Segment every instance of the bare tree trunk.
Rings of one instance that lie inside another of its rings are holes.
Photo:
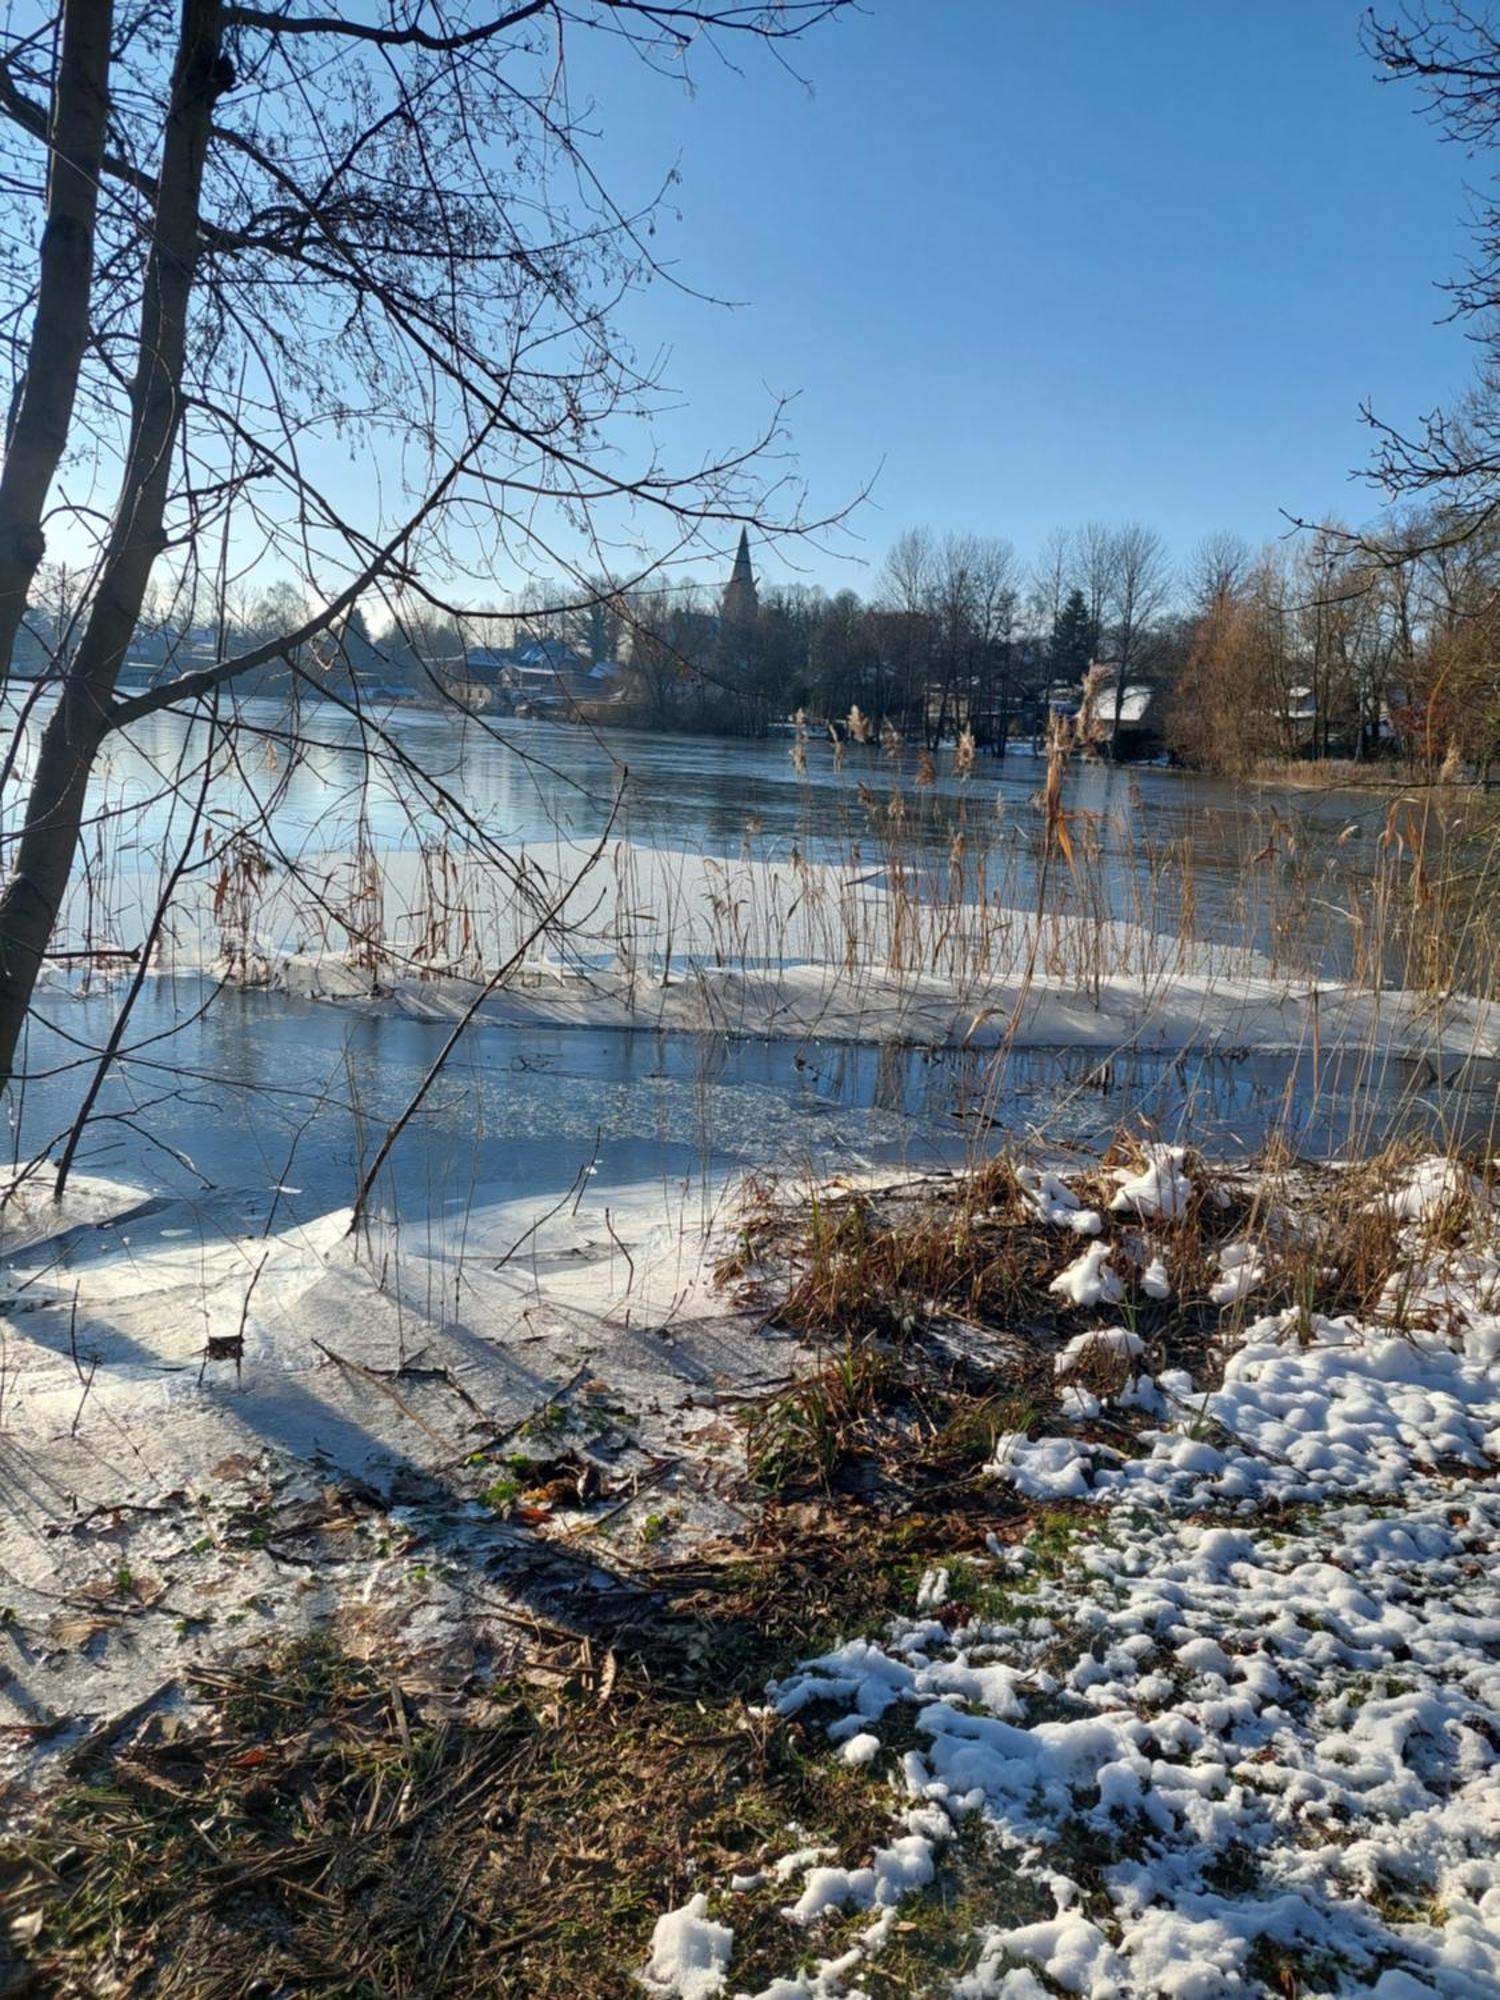
[[[998,721],[992,725],[995,735],[994,752],[1003,758],[1007,753],[1009,724],[1014,696],[1012,650],[1011,640],[1003,641],[1003,648],[1000,666]]]
[[[41,242],[39,289],[20,395],[13,410],[0,477],[0,686],[8,677],[29,589],[46,547],[41,523],[47,495],[66,445],[88,329],[98,191],[107,122],[112,0],[66,0],[48,140],[50,153],[46,219]]]
[[[78,846],[87,784],[100,743],[109,727],[112,694],[161,547],[174,443],[178,431],[190,301],[199,243],[199,208],[214,104],[226,81],[221,55],[223,0],[182,0],[180,34],[162,153],[152,244],[144,278],[137,366],[131,390],[131,434],[118,500],[90,616],[43,737],[15,862],[0,901],[0,1088],[9,1082],[39,969],[63,902]]]

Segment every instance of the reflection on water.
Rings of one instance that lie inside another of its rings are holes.
[[[1051,1148],[1097,1148],[1124,1124],[1233,1156],[1252,1152],[1277,1130],[1310,1155],[1337,1154],[1408,1129],[1488,1140],[1495,1110],[1495,1075],[1466,1075],[1440,1083],[1421,1065],[1389,1062],[1374,1076],[1353,1056],[1323,1062],[1261,1056],[1099,1059],[1092,1051],[940,1051],[551,1029],[474,1028],[403,1137],[391,1175],[400,1211],[413,1218],[459,1208],[477,1185],[493,1198],[561,1193],[590,1165],[596,1186],[691,1181],[749,1168],[833,1170],[949,1162],[1029,1139]],[[131,1028],[138,1054],[111,1078],[80,1158],[81,1169],[156,1187],[286,1188],[283,1212],[317,1214],[349,1202],[360,1165],[421,1081],[448,1033],[444,1024],[355,1013],[254,990],[226,992],[204,1013],[196,983],[149,981]],[[78,1041],[98,1041],[113,1015],[108,995],[47,1003],[47,1022],[33,1027],[27,1067],[34,1077],[12,1107],[12,1150],[24,1158],[65,1129],[79,1095]],[[155,1041],[174,1021],[191,1022],[172,1040]]]
[[[462,804],[489,837],[511,845],[597,837],[618,799],[617,831],[638,843],[718,855],[755,854],[830,859],[855,847],[874,865],[893,834],[902,851],[945,864],[961,830],[971,895],[985,856],[985,886],[1003,901],[1030,908],[1035,900],[1041,761],[1026,754],[982,760],[972,780],[956,780],[943,757],[936,784],[917,786],[914,761],[851,745],[841,768],[821,739],[808,745],[806,772],[795,770],[784,743],[589,730],[398,707],[381,725]],[[1069,767],[1065,795],[1092,908],[1174,932],[1184,904],[1201,934],[1271,949],[1282,934],[1309,945],[1330,972],[1345,968],[1390,802],[1384,794],[1243,787],[1174,771],[1079,762]],[[381,741],[332,704],[306,704],[299,717],[270,700],[242,704],[236,752],[214,787],[216,832],[262,818],[284,856],[349,851],[362,836],[377,848],[413,845],[440,831],[407,775],[381,761]],[[172,778],[193,763],[203,727],[160,713],[112,741],[93,788],[92,806],[105,817],[92,835],[94,892],[107,902],[112,881],[141,869],[154,881],[186,838],[187,807],[172,802]],[[14,835],[29,764],[25,756],[0,802],[0,840]],[[900,794],[899,821],[889,815],[892,794]]]
[[[1024,1136],[1086,1147],[1130,1121],[1216,1149],[1251,1150],[1278,1126],[1309,1153],[1335,1152],[1402,1126],[1485,1131],[1495,1093],[1394,1064],[1370,1080],[1349,1057],[1314,1076],[1310,1060],[1124,1057],[1104,1066],[1082,1051],[991,1054],[700,1040],[629,1032],[473,1030],[403,1139],[393,1169],[403,1211],[434,1212],[478,1183],[518,1194],[562,1189],[590,1162],[604,1183],[716,1174],[742,1166],[813,1167],[950,1160]],[[916,787],[913,767],[852,748],[841,770],[818,742],[799,773],[781,744],[589,731],[401,710],[387,725],[493,837],[513,845],[597,836],[618,797],[617,830],[636,842],[702,853],[831,858],[856,847],[876,867],[899,792],[901,848],[944,867],[961,831],[970,884],[984,859],[989,894],[1025,906],[1035,895],[1041,763],[1024,755],[982,762],[975,777]],[[133,1056],[109,1081],[80,1163],[94,1171],[160,1184],[288,1185],[308,1213],[347,1202],[363,1157],[420,1082],[448,1032],[439,1025],[350,1014],[259,992],[224,992],[205,1013],[199,985],[152,980],[129,1030]],[[1267,946],[1280,911],[1328,972],[1344,969],[1389,800],[1355,792],[1269,794],[1168,771],[1072,765],[1066,798],[1098,913],[1172,927],[1175,909],[1190,901],[1200,934]],[[329,705],[306,707],[296,750],[284,708],[246,702],[237,758],[214,797],[217,832],[264,812],[283,853],[339,852],[363,832],[374,846],[409,846],[434,832],[405,778],[369,763],[359,721]],[[95,783],[87,892],[138,934],[138,908],[116,885],[134,870],[155,882],[187,836],[170,784],[201,742],[182,719],[159,714],[114,743]],[[12,1151],[24,1158],[64,1132],[119,995],[106,986],[81,999],[46,993],[24,1054],[27,1081],[9,1104]],[[26,760],[0,804],[0,839],[15,832]],[[1357,1103],[1374,1132],[1348,1129]]]

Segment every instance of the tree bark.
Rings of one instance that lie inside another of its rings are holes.
[[[48,140],[50,158],[37,299],[21,390],[9,428],[0,480],[0,687],[8,677],[30,586],[46,549],[42,519],[48,493],[66,445],[88,331],[98,191],[106,135],[113,0],[66,0]]]
[[[214,105],[226,79],[221,60],[223,0],[182,0],[178,48],[164,132],[153,235],[143,282],[137,365],[131,388],[131,430],[120,490],[91,611],[76,654],[68,666],[58,706],[45,727],[14,864],[0,900],[0,1088],[9,1082],[42,960],[62,906],[78,848],[87,785],[100,743],[109,726],[114,684],[139,618],[151,571],[161,551],[174,445],[180,423],[190,303],[199,244],[201,191]]]

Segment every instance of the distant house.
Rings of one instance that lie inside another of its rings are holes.
[[[465,674],[468,680],[480,686],[493,687],[501,685],[513,658],[509,650],[486,647],[469,648],[464,659]]]
[[[512,657],[518,664],[529,667],[544,667],[556,672],[573,672],[581,663],[581,657],[574,648],[560,639],[545,637],[524,641],[514,648]]]
[[[1121,693],[1112,675],[1105,679],[1101,675],[1088,700],[1087,716],[1090,735],[1102,744],[1109,745],[1114,756],[1121,759],[1144,758],[1158,754],[1162,746],[1156,690],[1147,683],[1128,682]],[[1097,663],[1091,674],[1110,663]],[[1119,701],[1118,723],[1116,719],[1117,693]]]
[[[1292,747],[1299,749],[1308,748],[1314,743],[1318,719],[1318,703],[1314,690],[1307,686],[1295,686],[1287,689],[1280,705],[1279,720]]]
[[[541,637],[512,647],[471,646],[462,657],[444,663],[443,683],[454,697],[472,709],[510,708],[538,714],[573,713],[579,701],[598,701],[611,698],[620,668],[613,660],[590,665],[576,650],[559,640]]]
[[[580,697],[596,698],[600,691],[590,668],[577,651],[559,639],[545,638],[524,641],[504,656],[498,675],[498,685],[508,693],[515,705],[539,711],[570,710]]]

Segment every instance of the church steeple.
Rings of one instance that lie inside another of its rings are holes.
[[[742,528],[731,576],[723,594],[721,616],[725,624],[743,624],[753,620],[758,606],[757,589],[751,562],[747,530]]]

